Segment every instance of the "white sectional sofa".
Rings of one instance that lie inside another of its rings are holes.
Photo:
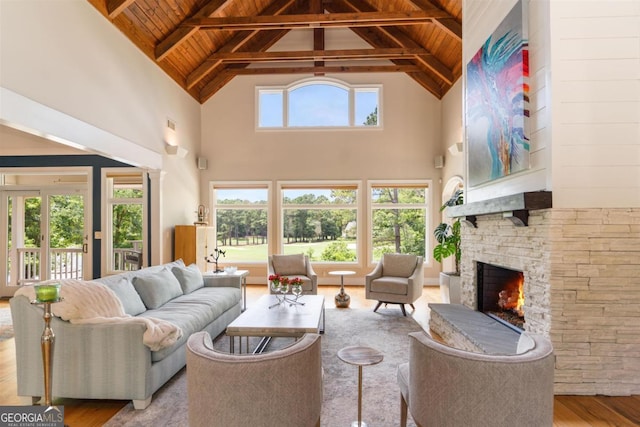
[[[171,346],[154,351],[143,343],[144,325],[137,322],[113,322],[77,324],[54,317],[50,323],[55,335],[55,346],[53,360],[52,394],[54,398],[109,399],[132,400],[136,409],[143,409],[150,404],[153,393],[186,365],[186,342],[192,333],[206,330],[213,338],[224,331],[227,325],[241,313],[241,288],[225,283],[210,281],[198,271],[194,265],[187,267],[181,260],[170,263],[93,280],[107,286],[115,292],[127,315],[159,319],[179,327],[183,334]],[[42,306],[30,303],[28,296],[20,295],[11,299],[10,303],[15,333],[18,395],[35,402],[44,394],[42,358],[40,341],[44,326]],[[64,297],[64,284],[61,292]]]

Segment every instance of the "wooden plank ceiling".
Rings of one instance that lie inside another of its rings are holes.
[[[462,30],[461,25],[461,0],[87,0],[95,7],[161,68],[199,102],[203,103],[236,76],[252,74],[285,74],[318,75],[341,73],[403,72],[439,99],[446,93],[461,75]],[[348,28],[371,47],[357,49],[325,49],[325,32],[336,28]],[[269,51],[286,33],[300,29],[312,31],[313,49],[290,51]]]

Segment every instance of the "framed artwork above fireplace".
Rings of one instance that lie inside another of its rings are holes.
[[[529,103],[528,23],[527,10],[527,0],[519,0],[466,66],[465,115],[468,152],[468,185],[472,187],[527,170],[530,166]]]

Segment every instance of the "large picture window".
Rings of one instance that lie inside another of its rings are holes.
[[[267,259],[268,249],[268,239],[269,197],[270,189],[268,183],[214,183],[212,191],[214,225],[216,229],[217,247],[225,252],[224,262],[263,262]]]
[[[359,188],[357,183],[285,183],[280,186],[282,219],[281,228],[282,254],[304,253],[309,256],[312,261],[321,262],[357,262],[359,242],[358,223]]]
[[[393,252],[398,253],[410,253],[424,257],[427,252],[427,236],[429,188],[427,182],[369,182],[369,191],[371,251],[371,262],[377,261],[385,253]]]
[[[359,86],[349,85],[334,79],[325,79],[313,78],[285,87],[257,87],[257,128],[262,129],[310,128],[378,127],[381,125],[380,108],[380,99],[381,87],[373,85],[365,86]]]

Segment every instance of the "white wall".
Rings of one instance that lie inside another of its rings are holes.
[[[300,130],[280,131],[256,131],[255,126],[255,86],[260,85],[274,85],[289,84],[301,78],[300,76],[238,76],[202,106],[202,155],[209,160],[209,168],[202,173],[201,198],[208,201],[207,186],[211,181],[266,180],[274,183],[278,180],[361,180],[366,190],[366,180],[432,179],[436,186],[432,194],[433,209],[430,214],[439,219],[440,191],[437,184],[441,171],[434,168],[433,157],[441,153],[441,103],[411,79],[401,74],[385,74],[331,76],[351,84],[384,84],[381,109],[383,129],[364,129],[309,131]],[[425,276],[436,278],[439,268],[428,255],[429,263]],[[370,265],[365,262],[359,273],[368,272]],[[321,279],[324,272],[318,267]]]
[[[162,212],[155,218],[162,218],[154,243],[154,250],[162,252],[162,260],[170,260],[172,245],[171,232],[173,224],[194,222],[194,212],[199,202],[199,183],[195,157],[200,145],[200,105],[167,76],[88,3],[83,0],[66,0],[48,1],[26,0],[18,1],[0,0],[0,90],[0,123],[87,148],[91,151],[136,165],[164,171]],[[164,155],[165,130],[167,117],[177,122],[177,137],[180,145],[190,150],[188,156],[182,160]]]
[[[553,106],[553,185],[554,207],[640,207],[640,2],[619,0],[595,1],[554,1],[550,5]]]
[[[549,150],[551,138],[550,126],[549,99],[550,94],[548,86],[550,75],[548,45],[548,0],[530,0],[528,9],[530,83],[530,170],[511,175],[473,188],[467,187],[466,201],[471,202],[527,191],[550,190]],[[463,0],[463,78],[466,78],[466,65],[515,4],[517,0]]]

